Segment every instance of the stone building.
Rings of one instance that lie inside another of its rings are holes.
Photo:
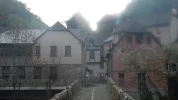
[[[81,78],[81,71],[83,67],[84,63],[84,58],[83,54],[84,50],[84,45],[82,41],[77,37],[69,30],[62,25],[61,23],[57,22],[51,27],[45,30],[28,30],[8,31],[1,34],[0,41],[0,47],[1,53],[0,58],[0,80],[2,81],[0,87],[3,88],[9,87],[13,87],[12,83],[16,82],[16,86],[21,85],[21,88],[29,89],[34,88],[41,88],[45,89],[48,84],[51,87],[63,87],[67,86],[74,81]]]
[[[177,40],[178,36],[178,27],[177,29],[178,23],[178,16],[177,18],[178,12],[177,14],[178,10],[178,7],[174,6],[176,7],[173,7],[172,11],[159,13],[144,14],[144,15],[131,18],[131,19],[135,19],[137,21],[141,24],[145,26],[150,32],[152,32],[155,37],[159,40],[162,45],[169,45],[171,43],[175,42]]]
[[[87,39],[86,48],[86,67],[88,71],[89,76],[89,80],[92,82],[103,82],[105,81],[106,69],[106,65],[105,67],[102,61],[102,54],[103,56],[102,52],[103,54],[102,49],[103,51],[102,46],[102,41],[98,38],[96,33],[92,33]]]
[[[133,97],[139,100],[138,88],[139,84],[138,85],[137,73],[133,70],[129,70],[130,66],[123,65],[120,59],[120,55],[121,56],[119,52],[125,52],[133,50],[142,46],[152,48],[161,46],[160,45],[160,43],[152,33],[148,31],[146,27],[143,26],[136,21],[132,20],[129,20],[125,22],[119,25],[121,26],[115,29],[117,30],[114,30],[118,33],[114,35],[117,35],[118,39],[117,43],[113,46],[109,53],[107,54],[106,55],[108,59],[108,70],[112,78],[117,85]],[[150,77],[154,84],[151,83],[149,78],[147,76],[146,79],[146,84],[148,84],[148,88],[151,90],[155,91],[154,89],[154,85],[165,93],[163,90],[166,88],[166,84],[164,80],[157,80],[155,79],[159,77],[153,76],[156,74],[150,72]]]

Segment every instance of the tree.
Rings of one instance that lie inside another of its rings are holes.
[[[5,27],[10,28],[20,26],[24,28],[29,28],[33,29],[40,28],[47,28],[48,26],[43,22],[42,21],[39,17],[31,12],[30,13],[30,9],[26,7],[26,5],[19,1],[15,0],[0,0],[0,27]]]
[[[80,29],[86,32],[91,32],[92,30],[88,21],[79,13],[75,13],[70,19],[66,21],[67,27],[69,29]]]
[[[111,34],[114,28],[116,28],[116,21],[118,16],[116,15],[106,15],[102,18],[101,19],[97,24],[97,31],[100,36],[100,37],[104,37],[105,38],[111,35],[113,34]]]
[[[37,80],[34,79],[34,70],[38,64],[42,63],[43,61],[38,57],[33,57],[33,41],[35,38],[35,34],[33,34],[33,31],[23,29],[14,29],[9,31],[8,31],[1,34],[0,55],[1,59],[0,62],[1,66],[5,66],[2,68],[3,72],[3,76],[1,77],[5,78],[1,80],[1,88],[9,89],[13,89],[13,99],[14,99],[21,95],[20,94],[21,87],[31,87],[28,89],[33,89],[39,86],[45,85],[45,79]]]
[[[128,16],[139,16],[149,13],[161,13],[170,12],[173,6],[176,5],[178,5],[178,4],[176,4],[176,0],[155,0],[157,1],[153,0],[133,0],[127,7],[127,8],[124,13]]]
[[[146,83],[146,77],[148,77],[151,81],[152,84],[155,89],[155,90],[158,94],[160,98],[163,98],[160,92],[157,88],[154,82],[150,76],[150,74],[156,73],[159,72],[163,72],[164,70],[164,55],[160,48],[152,48],[144,46],[143,47],[139,47],[135,49],[130,51],[120,52],[119,52],[121,64],[129,66],[128,70],[132,71],[136,73],[137,73],[138,77],[138,90],[140,94],[141,100],[153,100],[151,92],[150,92]]]
[[[178,99],[177,95],[178,95],[177,93],[178,89],[177,82],[178,84],[178,73],[177,69],[178,55],[178,44],[176,43],[172,43],[174,44],[170,44],[170,45],[165,47],[164,49],[165,55],[166,72],[162,73],[161,75],[167,80],[168,90],[168,94],[169,100],[176,100]]]

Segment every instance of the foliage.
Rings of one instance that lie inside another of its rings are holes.
[[[157,48],[152,48],[145,46],[141,46],[135,49],[130,51],[120,52],[120,60],[123,65],[125,65],[129,66],[129,69],[127,70],[131,70],[137,73],[138,75],[138,89],[140,94],[141,100],[152,100],[151,94],[147,86],[146,81],[146,76],[150,78],[149,73],[150,75],[150,72],[158,73],[159,72],[163,72],[164,70],[164,56],[163,52],[159,47]],[[153,81],[152,84],[156,90],[159,94],[160,97],[161,95],[159,91],[155,85]]]
[[[169,62],[178,62],[178,44],[176,43],[172,44],[171,44],[165,47],[164,50],[166,58],[166,61]]]
[[[33,51],[32,53],[33,45],[32,41],[33,41],[35,36],[33,35],[31,31],[24,30],[20,30],[16,29],[18,30],[11,30],[1,34],[1,39],[5,38],[4,39],[5,44],[1,43],[0,46],[0,54],[4,54],[4,52],[7,52],[7,55],[0,55],[1,60],[0,61],[1,66],[4,66],[0,70],[3,70],[3,68],[8,69],[2,72],[4,76],[0,80],[1,81],[0,86],[1,89],[9,90],[13,90],[13,98],[17,97],[21,95],[23,95],[18,92],[23,87],[29,87],[26,89],[32,90],[30,89],[35,89],[42,86],[45,87],[47,82],[50,81],[45,77],[46,78],[42,77],[41,79],[34,79],[34,69],[36,66],[37,68],[39,64],[44,63],[39,57],[33,57]]]
[[[66,21],[67,27],[67,28],[72,29],[80,29],[87,32],[91,32],[91,28],[88,21],[79,13],[75,13],[70,19]]]
[[[26,7],[26,5],[16,0],[0,0],[0,27],[15,28],[19,27],[24,28],[32,28],[30,29],[35,28],[33,29],[40,28],[45,28],[48,26],[40,19],[41,18],[31,12],[30,13],[30,9]]]
[[[107,88],[111,95],[112,95],[112,99],[115,100],[128,100],[126,99],[131,100],[135,100],[133,98],[123,91],[123,90],[116,86],[116,85],[111,78],[108,78],[107,84]]]
[[[177,98],[176,95],[177,95],[176,90],[177,92],[178,88],[176,84],[178,83],[178,79],[177,75],[178,75],[176,66],[178,61],[178,44],[176,43],[175,43],[167,46],[162,49],[163,48],[152,48],[140,47],[134,50],[130,51],[123,52],[119,53],[121,62],[123,65],[127,65],[136,72],[138,73],[142,73],[148,76],[150,71],[155,72],[158,77],[162,79],[166,80],[168,88],[168,96],[170,100],[173,100]],[[159,92],[154,84],[153,80],[152,83],[155,89]],[[140,79],[144,79],[145,76],[143,75],[144,76]],[[175,64],[175,66],[170,66],[173,64]],[[144,83],[146,81],[145,79]],[[142,89],[145,90],[147,89]],[[142,81],[141,83],[143,83]],[[160,95],[161,97],[161,94]]]
[[[125,65],[127,65],[131,68],[129,69],[133,69],[138,73],[144,73],[150,71],[159,70],[163,69],[162,67],[163,63],[162,62],[164,59],[163,51],[161,52],[162,51],[158,48],[151,48],[146,46],[142,46],[140,47],[139,47],[134,50],[122,52],[120,52],[120,59],[122,64]]]
[[[177,98],[178,93],[177,95],[178,87],[177,85],[178,81],[178,76],[177,78],[178,73],[177,69],[178,55],[178,44],[176,43],[172,43],[174,44],[170,44],[170,45],[165,47],[164,49],[165,53],[166,61],[165,61],[167,65],[167,69],[163,74],[166,80],[167,80],[168,90],[168,94],[169,100],[177,100],[178,96]],[[177,65],[172,67],[177,67],[172,69],[171,68],[171,64],[174,64]]]
[[[176,5],[174,6],[178,5],[178,4],[175,3],[176,0],[133,0],[127,7],[126,11],[125,9],[125,14],[129,16],[138,16],[148,13],[159,13],[170,12],[173,6]]]
[[[97,24],[97,32],[99,33],[100,37],[104,37],[105,38],[111,35],[111,33],[116,26],[117,15],[113,14],[115,15],[106,15],[102,18],[101,19]]]

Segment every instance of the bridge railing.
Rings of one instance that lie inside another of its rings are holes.
[[[120,88],[116,85],[112,79],[113,78],[108,78],[107,85],[107,87],[109,91],[112,96],[113,100],[136,100],[134,99],[126,93]]]
[[[72,100],[72,98],[76,92],[80,89],[80,84],[79,80],[74,81],[71,85],[70,84],[67,88],[66,86],[66,89],[61,92],[54,95],[53,98],[49,99],[52,100]]]

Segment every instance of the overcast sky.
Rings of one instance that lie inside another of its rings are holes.
[[[41,17],[44,22],[50,26],[54,24],[57,21],[63,22],[69,19],[75,12],[79,12],[89,21],[90,25],[94,31],[96,28],[96,22],[98,22],[100,18],[104,16],[105,14],[109,14],[118,13],[118,14],[122,11],[123,11],[126,6],[131,0],[19,0],[26,4],[28,8],[30,8],[32,13],[36,14]]]

